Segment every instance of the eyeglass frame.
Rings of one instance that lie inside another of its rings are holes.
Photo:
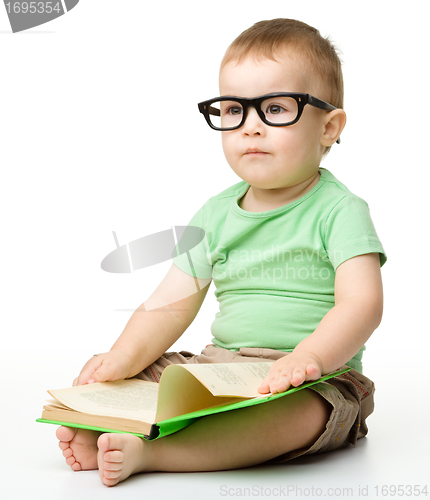
[[[243,126],[246,120],[249,108],[252,107],[256,110],[261,120],[267,125],[277,127],[289,126],[297,123],[302,115],[305,105],[307,104],[326,111],[331,111],[339,109],[332,105],[307,93],[299,93],[278,92],[267,94],[253,98],[248,98],[233,96],[221,96],[198,103],[198,109],[204,116],[209,126],[213,129],[219,131],[229,131],[236,130]],[[277,97],[290,97],[296,100],[298,107],[297,117],[292,121],[284,124],[272,123],[267,120],[260,106],[263,101]],[[238,126],[226,128],[219,128],[212,124],[210,118],[210,113],[214,116],[220,116],[220,110],[212,107],[211,104],[218,101],[236,101],[243,107],[243,113],[241,121]],[[340,137],[336,142],[340,145]]]

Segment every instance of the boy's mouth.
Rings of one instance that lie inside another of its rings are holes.
[[[247,155],[262,155],[269,154],[256,148],[250,148],[246,150],[244,154]]]

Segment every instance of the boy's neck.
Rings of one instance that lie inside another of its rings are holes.
[[[276,209],[286,205],[300,198],[312,189],[318,183],[320,176],[319,170],[314,176],[296,185],[287,188],[271,189],[262,189],[251,186],[239,203],[240,208],[246,211],[253,212],[263,212]]]

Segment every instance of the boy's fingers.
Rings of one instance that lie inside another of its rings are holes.
[[[101,366],[92,374],[92,378],[93,378],[95,382],[101,382],[114,380],[118,380],[117,373],[117,367],[107,362],[101,364]]]
[[[286,391],[290,386],[291,384],[291,378],[289,374],[282,374],[278,379],[273,382],[270,387],[272,392],[274,393],[278,393]]]
[[[79,376],[76,380],[76,385],[82,385],[86,384],[93,374],[100,366],[102,363],[102,359],[97,356],[95,356],[86,363]]]
[[[293,372],[293,374],[291,378],[291,385],[295,386],[295,387],[302,384],[305,380],[306,374],[305,370],[301,368],[296,368]]]
[[[311,364],[307,367],[306,371],[307,375],[308,375],[310,380],[316,380],[321,377],[321,370],[316,366],[312,364]]]
[[[257,389],[260,394],[265,394],[270,392],[270,387],[267,378],[263,380],[261,384]]]
[[[258,389],[258,392],[262,394],[269,393],[270,391],[271,384],[272,384],[274,379],[278,377],[273,374],[269,373],[264,380],[263,378],[263,380]]]

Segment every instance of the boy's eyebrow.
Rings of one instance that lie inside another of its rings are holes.
[[[301,102],[304,97],[306,102],[306,103],[318,108],[325,110],[333,110],[338,109],[331,104],[312,95],[307,93],[293,92],[271,92],[271,93],[260,95],[262,96],[250,97],[252,98],[238,96],[228,95],[223,95],[210,100],[212,102],[218,99],[223,100],[228,100],[228,99],[241,101],[241,100],[250,102],[266,98],[275,97],[285,95],[297,96],[298,101]],[[216,116],[220,116],[220,110],[209,105],[209,112]],[[206,109],[206,105],[203,105],[204,109]],[[204,101],[202,104],[208,101]]]

